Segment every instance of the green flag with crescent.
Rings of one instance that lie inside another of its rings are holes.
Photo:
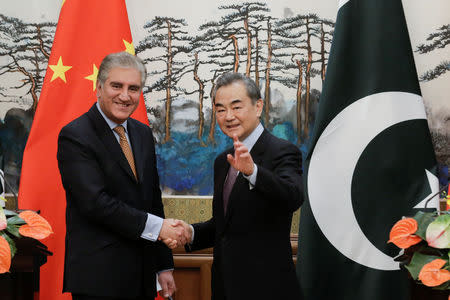
[[[340,2],[326,76],[308,152],[305,162],[305,182],[306,200],[301,210],[297,270],[305,300],[326,299],[349,300],[395,300],[409,299],[409,284],[407,275],[392,258],[398,254],[398,248],[387,242],[392,225],[403,216],[413,215],[416,210],[423,206],[424,200],[438,190],[437,166],[416,71],[401,0],[351,0]],[[437,197],[428,205],[437,206]]]

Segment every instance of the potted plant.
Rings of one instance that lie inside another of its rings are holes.
[[[391,229],[389,242],[393,243],[398,247],[402,249],[396,259],[403,268],[407,269],[412,279],[416,284],[428,287],[428,297],[423,299],[432,299],[431,294],[439,295],[438,299],[448,299],[450,288],[450,267],[449,263],[450,249],[450,210],[440,212],[424,212],[420,211],[413,217],[406,217],[397,222]],[[432,292],[429,289],[436,290],[442,292]]]
[[[20,238],[24,236],[40,240],[46,238],[52,233],[52,229],[49,223],[42,217],[34,211],[26,210],[19,213],[4,209],[0,205],[0,274],[8,272],[10,268],[12,259],[17,251],[14,240],[16,238]],[[1,200],[5,200],[3,196]]]

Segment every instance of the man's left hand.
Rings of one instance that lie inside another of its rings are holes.
[[[158,274],[158,281],[162,289],[163,290],[159,293],[165,298],[169,298],[168,297],[173,295],[173,294],[176,290],[175,282],[173,276],[173,271],[171,270],[167,270],[169,271],[165,271]]]
[[[254,163],[252,158],[249,152],[247,147],[238,139],[237,135],[233,135],[234,147],[235,150],[234,157],[230,154],[227,155],[227,159],[231,166],[232,166],[237,170],[243,174],[249,176],[253,174],[254,168]]]

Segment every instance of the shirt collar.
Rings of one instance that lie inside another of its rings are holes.
[[[245,138],[242,142],[247,148],[249,152],[250,152],[252,148],[263,132],[264,130],[264,128],[260,122],[258,125],[252,132],[249,136]]]
[[[126,133],[127,131],[127,120],[125,120],[122,124],[118,124],[111,120],[105,115],[100,106],[98,100],[96,103],[97,108],[110,128],[112,130],[119,125],[121,125],[124,127],[125,131]]]

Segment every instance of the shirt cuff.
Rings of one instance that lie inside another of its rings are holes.
[[[244,174],[242,174],[244,178],[248,180],[249,184],[249,186],[250,190],[254,188],[256,182],[257,174],[258,169],[256,164],[254,164],[254,170],[252,174],[248,176]]]
[[[190,223],[189,225],[190,227],[192,232],[191,241],[188,243],[191,244],[191,246],[194,240],[194,235],[195,233],[194,228]]]
[[[163,219],[155,215],[149,214],[148,212],[147,216],[147,220],[143,231],[141,235],[141,238],[152,241],[156,241],[158,238],[163,223]]]
[[[157,272],[158,275],[164,272],[171,271],[175,270],[172,268],[170,269],[165,269]]]

